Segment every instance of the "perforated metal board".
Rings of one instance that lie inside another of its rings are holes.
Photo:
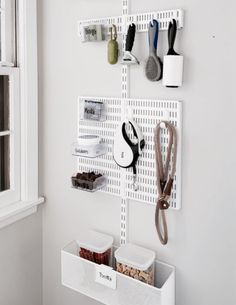
[[[98,170],[108,176],[108,186],[102,191],[107,193],[125,198],[143,202],[150,204],[155,204],[158,195],[156,185],[155,160],[153,135],[154,129],[160,120],[168,120],[176,126],[178,135],[178,149],[177,170],[170,204],[172,209],[179,209],[181,206],[181,145],[182,139],[181,135],[182,129],[182,104],[178,101],[170,101],[131,99],[109,98],[87,97],[79,97],[78,102],[82,103],[85,99],[90,100],[101,101],[105,104],[107,116],[107,120],[102,122],[79,120],[78,134],[93,134],[100,135],[104,142],[108,144],[108,151],[106,155],[93,159],[78,157],[78,171]],[[120,120],[125,119],[126,113],[133,113],[133,118],[139,125],[144,135],[146,145],[137,165],[139,190],[135,192],[132,185],[132,171],[119,168],[113,160],[112,151],[114,135]],[[167,133],[164,129],[162,134],[163,154],[165,154],[168,143],[168,137]],[[80,110],[80,106],[77,108]],[[80,114],[77,116],[80,118]]]
[[[167,30],[169,23],[173,18],[176,19],[178,29],[183,28],[184,22],[184,11],[180,9],[172,10],[166,10],[162,11],[152,12],[137,14],[128,15],[128,4],[123,7],[123,15],[119,16],[100,18],[91,19],[85,20],[80,20],[78,23],[78,34],[82,39],[83,28],[84,26],[94,24],[102,24],[104,27],[105,35],[109,35],[109,27],[114,23],[117,27],[117,34],[126,34],[128,25],[131,23],[136,23],[136,32],[144,32],[148,30],[148,25],[151,20],[155,19],[159,21],[159,30]]]
[[[178,101],[167,101],[128,99],[127,102],[127,107],[133,110],[133,119],[138,123],[143,133],[146,144],[137,167],[137,181],[139,186],[139,190],[135,192],[132,187],[132,171],[128,169],[126,176],[126,197],[134,200],[152,204],[156,204],[157,197],[155,156],[154,145],[154,129],[159,122],[163,120],[168,120],[177,128],[178,140],[177,167],[174,184],[170,200],[170,206],[174,209],[180,209],[181,205],[181,156],[182,138],[181,134],[182,128],[182,104]],[[161,141],[162,147],[163,161],[165,162],[168,144],[168,133],[166,129],[162,129]]]
[[[144,32],[148,30],[149,23],[154,19],[158,20],[159,24],[159,30],[167,30],[169,25],[169,23],[173,18],[177,21],[177,25],[178,29],[184,28],[183,27],[184,18],[184,13],[182,9],[179,9],[175,10],[169,10],[154,12],[145,13],[128,15],[127,18],[127,24],[134,23],[136,24],[136,28],[137,32]]]
[[[108,150],[107,154],[102,156],[98,158],[93,159],[78,157],[78,171],[88,171],[95,170],[107,175],[108,179],[108,185],[103,191],[114,195],[121,196],[121,170],[116,164],[113,159],[112,152],[112,148],[115,130],[118,123],[121,119],[122,114],[121,99],[110,98],[84,97],[79,97],[78,102],[82,102],[86,99],[87,100],[99,101],[103,102],[106,108],[106,118],[107,118],[105,122],[100,122],[88,120],[79,120],[78,134],[92,134],[99,135],[104,141],[108,146]],[[80,106],[78,106],[78,111],[80,111]],[[80,119],[80,112],[78,116]]]

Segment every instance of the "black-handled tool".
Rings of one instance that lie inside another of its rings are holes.
[[[166,56],[164,56],[163,81],[163,85],[169,88],[176,88],[182,86],[183,80],[183,57],[174,50],[174,45],[176,37],[177,29],[177,22],[174,18],[173,20],[169,22],[168,33],[168,40],[169,48],[168,52]]]
[[[139,64],[139,62],[137,58],[131,53],[133,48],[134,41],[135,39],[136,27],[134,23],[133,22],[130,26],[129,24],[128,33],[127,31],[126,41],[125,52],[123,57],[122,64]]]
[[[169,49],[167,55],[179,55],[174,49],[174,45],[176,37],[177,29],[177,23],[175,19],[173,19],[172,22],[169,23],[168,32],[168,37]]]
[[[133,24],[129,26],[126,38],[126,46],[125,50],[131,52],[133,47],[135,36],[136,31],[136,27],[135,24]]]

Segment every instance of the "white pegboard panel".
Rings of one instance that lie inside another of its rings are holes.
[[[88,158],[78,157],[78,171],[88,171],[95,170],[107,175],[108,179],[108,183],[106,188],[101,191],[119,196],[122,196],[121,191],[123,188],[121,185],[121,170],[116,164],[113,159],[112,152],[114,134],[117,125],[121,119],[122,114],[121,99],[109,98],[85,97],[79,97],[78,102],[78,111],[80,111],[80,103],[86,100],[100,101],[103,102],[106,108],[106,118],[107,118],[105,122],[100,122],[88,120],[79,120],[78,134],[95,134],[100,136],[108,146],[107,154],[102,156],[98,158],[92,159]],[[80,114],[78,114],[78,118],[80,118]]]
[[[137,181],[139,188],[139,190],[135,192],[132,187],[133,181],[133,174],[132,170],[127,170],[126,181],[126,198],[151,204],[156,204],[157,198],[156,175],[155,155],[154,144],[154,130],[158,123],[163,120],[168,120],[176,127],[178,139],[177,166],[174,184],[170,201],[170,207],[174,209],[181,209],[181,164],[182,130],[182,104],[178,101],[165,101],[153,100],[127,99],[127,105],[133,114],[133,118],[139,125],[143,133],[146,144],[141,157],[140,157],[137,168]],[[166,129],[162,129],[162,133],[161,142],[162,146],[163,160],[165,162],[168,144],[168,133]]]
[[[182,130],[182,104],[178,101],[167,101],[153,100],[109,98],[85,97],[79,97],[79,103],[84,101],[85,99],[89,100],[102,101],[105,105],[107,112],[107,120],[104,122],[97,122],[93,121],[79,120],[79,126],[78,130],[79,134],[96,134],[101,136],[108,145],[108,152],[106,155],[93,159],[78,157],[78,171],[88,170],[97,170],[108,175],[108,186],[102,191],[104,192],[122,197],[121,224],[121,241],[125,242],[126,237],[122,238],[122,233],[126,230],[127,199],[144,202],[150,204],[156,204],[157,197],[156,178],[155,164],[154,141],[153,142],[154,129],[160,120],[169,120],[177,128],[178,138],[178,151],[177,168],[173,192],[171,199],[171,208],[176,209],[180,209],[181,205],[181,148],[182,138],[181,134]],[[119,168],[113,160],[112,151],[114,135],[120,121],[126,117],[126,114],[133,112],[133,118],[139,125],[144,135],[146,145],[137,165],[137,181],[140,188],[136,193],[133,189],[133,178],[132,171]],[[162,137],[163,151],[163,155],[165,155],[168,142],[168,133],[163,129]]]
[[[114,23],[117,27],[117,33],[126,35],[127,30],[127,26],[131,23],[136,23],[136,32],[144,32],[148,30],[149,22],[154,19],[157,19],[159,22],[159,30],[167,30],[169,23],[173,18],[176,19],[178,29],[183,28],[184,24],[184,11],[181,9],[172,10],[168,10],[153,12],[149,12],[145,13],[128,15],[128,3],[123,8],[123,16],[110,17],[86,20],[82,20],[78,22],[78,34],[82,39],[82,30],[84,26],[91,24],[103,24],[105,28],[105,35],[109,36],[109,27]],[[123,2],[129,2],[126,0]]]
[[[184,18],[184,14],[183,10],[179,9],[175,10],[168,10],[156,12],[143,13],[139,14],[128,15],[127,18],[127,24],[134,23],[136,24],[136,28],[137,32],[144,32],[148,31],[149,23],[154,19],[158,20],[159,24],[159,30],[167,30],[169,25],[169,22],[173,20],[174,18],[177,22],[177,28],[179,29],[183,28]]]

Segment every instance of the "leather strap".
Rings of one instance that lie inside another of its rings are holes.
[[[168,201],[171,194],[175,174],[176,170],[177,150],[177,135],[175,127],[171,123],[164,121],[158,124],[155,130],[154,138],[155,146],[156,165],[157,187],[159,196],[157,200],[155,217],[155,221],[157,233],[162,244],[164,245],[168,243],[168,229],[167,225],[165,212],[170,206]],[[163,163],[163,158],[161,150],[161,134],[162,124],[164,124],[168,131],[169,137],[166,159],[165,166]],[[172,167],[170,172],[171,157],[172,159]]]

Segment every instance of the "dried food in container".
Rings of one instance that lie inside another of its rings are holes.
[[[105,234],[94,231],[89,231],[79,235],[81,236],[77,239],[77,243],[79,247],[79,250],[78,255],[83,258],[96,263],[99,264],[103,264],[109,266],[111,266],[113,237],[110,236]]]

